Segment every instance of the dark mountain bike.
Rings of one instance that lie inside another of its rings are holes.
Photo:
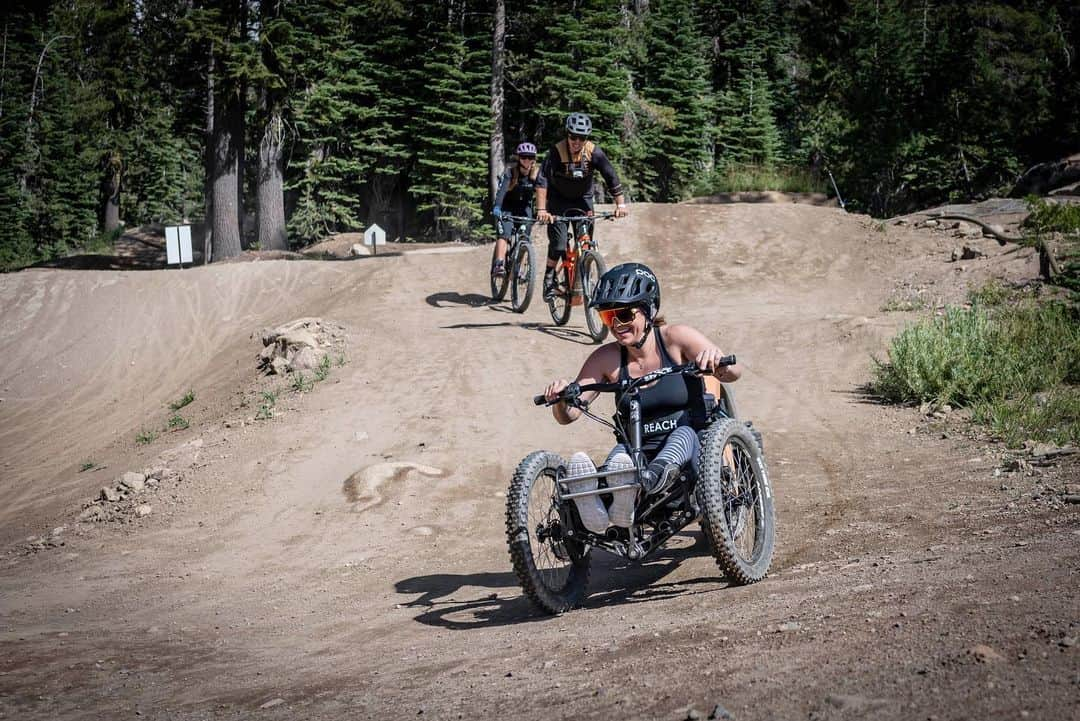
[[[643,429],[638,390],[667,374],[701,375],[695,363],[665,368],[625,382],[568,385],[559,397],[582,410],[587,416],[612,428],[630,451],[633,467],[569,476],[566,462],[552,451],[535,451],[521,461],[514,473],[507,498],[506,515],[507,538],[512,565],[528,599],[541,610],[558,615],[583,601],[589,579],[592,549],[599,549],[633,561],[643,561],[681,529],[698,519],[720,570],[737,584],[753,584],[766,576],[773,556],[775,536],[773,499],[765,464],[761,436],[750,423],[738,420],[728,387],[717,388],[719,398],[703,389],[692,401],[690,412],[701,442],[697,476],[689,463],[675,484],[656,495],[644,494],[643,473],[647,465],[641,446]],[[600,533],[587,529],[581,518],[575,499],[598,495],[607,507],[612,508],[614,493],[637,493],[628,526],[612,525]],[[580,394],[587,391],[621,392],[628,407],[629,427],[608,422],[590,413]],[[598,480],[596,490],[570,490],[580,481]],[[735,364],[734,355],[721,360],[722,365]],[[536,405],[547,403],[542,395],[534,398]]]
[[[615,217],[614,213],[606,212],[588,216],[585,211],[571,209],[564,215],[553,216],[553,222],[566,224],[567,230],[567,248],[565,257],[556,268],[554,293],[547,300],[552,319],[559,326],[565,325],[569,319],[572,306],[583,305],[589,334],[596,343],[602,342],[607,335],[608,331],[595,309],[588,308],[599,280],[607,268],[592,234],[595,218],[610,219]]]
[[[535,283],[535,250],[531,240],[531,229],[536,220],[522,216],[503,215],[513,221],[514,225],[506,255],[507,272],[502,277],[490,276],[492,298],[498,302],[504,299],[508,288],[511,289],[511,305],[515,312],[524,313],[531,301]],[[492,267],[494,267],[496,249],[493,249]]]

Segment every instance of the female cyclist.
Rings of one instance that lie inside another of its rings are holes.
[[[660,285],[651,269],[637,262],[614,266],[601,277],[591,304],[611,330],[615,340],[593,351],[585,361],[575,379],[579,384],[610,383],[643,376],[658,369],[691,362],[723,382],[733,382],[741,376],[740,365],[717,366],[724,353],[698,330],[686,325],[668,325],[660,314]],[[682,466],[696,462],[699,449],[698,435],[690,424],[690,404],[701,380],[673,373],[640,390],[642,429],[642,449],[648,462],[644,492],[651,495],[663,492],[677,479]],[[596,495],[576,500],[584,525],[599,533],[609,522],[628,526],[637,492],[617,494],[609,510]],[[606,470],[634,468],[627,449],[620,441],[609,453],[605,464]],[[553,415],[560,424],[569,424],[581,416],[581,410],[560,401],[552,406]],[[591,472],[593,466],[587,454],[577,453],[570,460],[568,475],[581,475]],[[544,394],[550,404],[570,382],[560,378],[549,383]],[[616,394],[616,409],[624,428],[629,424],[622,398]],[[597,487],[597,480],[579,481],[573,491],[591,490]],[[598,393],[584,392],[580,399],[590,402]]]

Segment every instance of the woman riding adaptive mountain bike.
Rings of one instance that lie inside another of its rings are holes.
[[[507,289],[511,288],[511,305],[514,312],[523,313],[529,305],[533,293],[535,280],[535,250],[531,240],[532,218],[525,216],[515,216],[503,212],[501,219],[512,223],[513,227],[506,256],[509,260],[507,272],[499,274],[491,273],[491,295],[494,300],[501,301],[505,297]]]
[[[555,266],[553,286],[546,297],[552,319],[560,327],[569,321],[572,306],[583,304],[589,333],[594,342],[602,342],[609,330],[601,320],[596,309],[591,306],[597,284],[607,269],[593,233],[595,218],[611,219],[615,217],[614,213],[602,213],[590,215],[579,209],[569,209],[565,215],[551,216],[552,222],[565,224],[568,240],[565,255]]]
[[[576,452],[568,462],[549,450],[530,453],[517,467],[508,492],[506,515],[508,544],[513,566],[525,593],[536,606],[549,613],[561,613],[581,602],[586,592],[592,549],[600,549],[637,562],[647,557],[680,530],[698,518],[719,567],[737,584],[753,583],[765,577],[772,559],[774,539],[773,503],[759,434],[738,417],[728,383],[741,375],[734,356],[727,356],[690,326],[668,326],[659,315],[659,285],[649,268],[632,262],[615,267],[602,277],[593,303],[616,340],[593,351],[573,382],[554,380],[534,402],[551,405],[556,420],[565,425],[585,415],[614,429],[617,442],[598,472],[588,455]],[[615,422],[608,423],[588,410],[599,393],[616,393]]]

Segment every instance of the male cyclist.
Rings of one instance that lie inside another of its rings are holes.
[[[494,203],[493,213],[496,223],[497,237],[495,258],[491,273],[496,276],[503,276],[506,272],[505,260],[510,237],[513,232],[514,221],[502,216],[515,216],[532,218],[532,202],[539,175],[539,167],[536,163],[537,150],[535,144],[525,141],[517,146],[515,154],[506,170],[501,175]]]
[[[553,215],[561,215],[571,208],[585,211],[590,217],[593,213],[593,188],[595,171],[599,171],[616,202],[615,217],[624,217],[628,211],[621,184],[614,168],[604,152],[588,138],[592,130],[592,121],[585,113],[575,112],[567,116],[565,124],[566,137],[551,148],[542,164],[536,188],[537,217],[540,222],[551,223]],[[568,241],[566,224],[560,223],[548,226],[548,256],[543,291],[545,300],[550,299],[555,290],[555,269],[559,260],[565,256]],[[575,233],[580,234],[584,229],[575,223]]]

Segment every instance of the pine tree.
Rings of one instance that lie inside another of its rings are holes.
[[[286,16],[294,29],[295,40],[283,60],[284,66],[297,68],[288,111],[298,132],[287,177],[288,187],[298,197],[289,224],[290,231],[301,240],[311,241],[336,231],[361,228],[365,196],[375,184],[382,187],[386,177],[396,178],[403,164],[404,104],[400,87],[394,87],[395,75],[386,56],[400,50],[405,31],[400,7],[353,6],[337,0],[307,1],[290,5]],[[372,27],[379,27],[378,37],[372,36]]]
[[[709,115],[713,104],[709,79],[709,68],[705,60],[707,49],[704,39],[697,28],[697,3],[693,0],[665,0],[650,3],[645,35],[647,39],[645,61],[640,73],[642,95],[656,108],[650,124],[639,133],[644,137],[645,158],[653,180],[648,184],[656,188],[651,198],[664,202],[683,199],[696,179],[707,171],[710,158],[712,129]]]
[[[626,127],[629,122],[631,82],[629,67],[634,44],[629,30],[630,25],[621,13],[621,3],[610,0],[580,0],[576,2],[540,2],[530,10],[544,31],[544,43],[535,47],[532,57],[520,68],[520,84],[525,87],[541,119],[540,133],[545,141],[553,142],[562,137],[564,119],[569,112],[580,111],[590,115],[594,127],[593,138],[616,164],[625,156]],[[633,178],[625,178],[624,185],[633,186]]]
[[[420,34],[422,45],[429,48],[414,75],[415,86],[425,88],[425,93],[417,98],[415,121],[412,125],[416,162],[409,191],[418,201],[418,212],[431,214],[435,238],[457,240],[470,236],[470,230],[483,218],[483,207],[488,195],[486,186],[489,125],[490,44],[487,33],[482,33],[453,12],[439,13],[434,8]]]
[[[771,71],[775,74],[776,58],[784,46],[780,20],[773,0],[761,2],[742,2],[729,6],[714,6],[709,21],[716,36],[717,52],[714,79],[717,96],[715,121],[716,129],[716,164],[721,168],[750,164],[770,167],[783,162],[786,155],[773,107],[774,81]]]

